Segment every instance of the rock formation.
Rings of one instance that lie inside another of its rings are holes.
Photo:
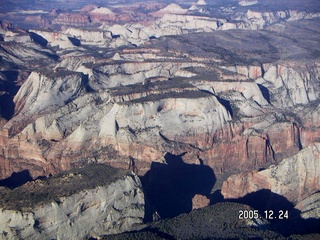
[[[272,166],[264,170],[234,175],[228,178],[223,184],[221,194],[228,199],[232,198],[234,199],[242,197],[250,193],[265,189],[269,189],[274,193],[278,194],[285,197],[290,201],[294,203],[297,203],[312,194],[318,191],[320,186],[319,170],[320,166],[320,145],[318,142],[303,149],[293,156],[284,160],[276,166]]]
[[[297,209],[301,211],[301,215],[300,213],[301,218],[306,219],[319,219],[320,213],[319,215],[320,207],[320,194],[319,192],[315,192],[317,193],[312,194],[306,198],[300,201],[295,207],[295,209]]]
[[[73,43],[71,42],[69,37],[65,34],[60,32],[56,32],[41,30],[31,30],[29,31],[39,36],[45,40],[50,46],[54,47],[58,47],[62,49],[74,49],[75,47]]]
[[[307,0],[307,4],[300,6],[294,0],[281,5],[275,0],[265,1],[230,1],[228,6],[221,1],[212,2],[204,6],[205,1],[200,1],[188,10],[189,5],[150,3],[136,3],[128,4],[96,2],[86,6],[84,2],[68,1],[70,11],[63,2],[59,2],[61,10],[52,10],[53,1],[38,2],[37,9],[44,8],[41,12],[24,11],[3,3],[9,13],[1,13],[0,44],[0,179],[7,178],[14,172],[29,171],[30,177],[35,178],[94,163],[104,163],[118,168],[129,169],[145,178],[155,166],[170,167],[165,156],[176,156],[183,165],[209,169],[217,181],[216,185],[208,187],[204,193],[195,188],[191,195],[182,193],[186,207],[178,214],[192,210],[192,198],[203,207],[212,196],[212,188],[219,189],[224,180],[222,192],[226,198],[241,198],[256,191],[267,191],[288,200],[305,214],[318,192],[317,154],[320,130],[320,110],[319,11],[313,0]],[[174,214],[163,215],[159,209],[155,209],[160,217],[174,216]],[[28,3],[23,3],[23,7],[32,8]],[[16,24],[29,30],[19,29]],[[288,178],[295,179],[295,184]]]
[[[136,225],[142,223],[144,215],[144,196],[139,178],[132,173],[111,168],[111,167],[100,165],[91,165],[77,170],[73,170],[47,179],[29,182],[22,186],[12,190],[8,189],[1,189],[0,234],[1,239],[14,239],[18,238],[29,239],[59,238],[72,239],[84,239],[107,234],[123,232],[130,230]]]
[[[54,24],[59,24],[64,25],[62,24],[77,26],[85,26],[89,24],[91,20],[89,15],[84,14],[80,15],[81,14],[65,13],[61,13],[51,22]]]
[[[202,195],[197,194],[193,197],[192,202],[192,209],[199,209],[204,207],[209,206],[210,202],[210,201],[207,197]]]
[[[109,14],[113,15],[115,13],[111,12],[113,11],[109,9],[104,7],[99,7],[101,8],[96,8],[90,12],[92,13],[90,14]]]
[[[62,56],[61,60],[57,65],[51,64],[54,70],[34,71],[24,83],[15,97],[15,116],[3,127],[1,136],[2,142],[15,147],[5,148],[0,158],[3,163],[17,155],[21,156],[0,169],[4,177],[9,176],[12,171],[21,171],[27,166],[42,166],[39,168],[33,167],[35,176],[67,169],[74,165],[80,165],[84,156],[99,162],[111,162],[114,166],[128,168],[131,163],[130,156],[134,159],[136,169],[141,175],[150,169],[152,161],[156,161],[167,152],[178,154],[189,152],[182,158],[189,163],[199,163],[199,159],[214,169],[216,174],[234,171],[258,169],[278,162],[298,152],[301,148],[316,141],[319,127],[316,100],[319,95],[319,70],[317,61],[308,58],[313,54],[310,48],[300,48],[301,56],[305,56],[305,62],[301,64],[294,61],[294,55],[278,42],[287,40],[285,31],[280,39],[271,29],[268,33],[262,31],[254,33],[255,44],[249,45],[251,51],[258,54],[248,54],[248,46],[239,43],[236,39],[240,36],[250,39],[247,31],[229,31],[228,36],[230,43],[227,48],[223,45],[226,38],[226,32],[220,31],[214,34],[205,34],[187,35],[156,41],[154,47],[127,48],[104,57],[98,53],[92,56],[81,55],[80,50],[85,52],[86,46],[73,46],[67,51],[60,45]],[[117,33],[121,36],[117,39],[130,39],[135,32],[119,25],[113,25],[108,30],[98,31],[97,36],[90,44],[96,44],[101,40],[102,46]],[[91,31],[68,28],[65,32],[89,44]],[[199,36],[212,45],[206,44],[206,51],[199,45],[189,44],[196,41]],[[11,62],[17,61],[18,52],[13,54],[15,49],[11,47],[12,55],[8,55],[8,48],[4,55]],[[33,31],[45,38],[54,40],[51,32]],[[272,48],[264,41],[269,38],[275,38]],[[106,148],[113,152],[111,158],[102,153]],[[289,31],[296,29],[296,24],[286,24]],[[70,57],[68,51],[76,51],[79,56]],[[304,106],[304,111],[294,111],[300,105]],[[270,49],[283,49],[271,54]],[[315,23],[312,21],[304,25],[310,27]],[[256,64],[258,62],[271,61],[272,63]],[[311,38],[308,45],[314,46]],[[283,57],[291,60],[284,63]],[[187,51],[181,48],[185,43]],[[140,39],[141,32],[135,37]],[[293,46],[300,46],[297,41]],[[243,59],[248,59],[245,65]],[[86,149],[85,153],[79,150]]]
[[[180,5],[172,3],[173,4],[170,4],[164,8],[152,14],[155,15],[153,16],[160,17],[166,14],[186,14],[188,10],[187,9],[183,9]]]

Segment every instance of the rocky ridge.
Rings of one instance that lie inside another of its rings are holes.
[[[1,200],[0,223],[1,239],[12,239],[16,238],[31,239],[56,238],[81,239],[131,230],[134,226],[142,223],[144,215],[144,196],[139,178],[134,174],[101,165],[91,165],[84,168],[67,172],[51,178],[29,182],[22,186],[13,190],[5,189],[1,189]],[[81,180],[85,184],[80,184]]]

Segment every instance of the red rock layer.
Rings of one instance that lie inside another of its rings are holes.
[[[210,202],[210,201],[207,197],[202,195],[197,194],[193,197],[192,202],[192,207],[193,211],[195,209],[199,209],[204,207],[209,206]]]
[[[88,25],[91,21],[89,15],[82,14],[78,14],[60,13],[57,18],[52,21],[53,24],[63,24],[70,25],[83,26]]]
[[[212,135],[205,134],[185,137],[181,136],[172,142],[126,143],[116,143],[111,139],[95,139],[83,142],[69,142],[65,140],[58,141],[44,140],[39,135],[39,140],[28,142],[24,137],[10,137],[2,130],[0,137],[0,146],[3,146],[0,155],[0,178],[5,178],[16,172],[28,169],[33,176],[46,175],[64,170],[90,162],[103,162],[116,167],[133,170],[140,175],[144,175],[150,168],[153,161],[161,161],[163,155],[167,152],[177,155],[182,154],[183,162],[197,164],[202,163],[211,167],[216,175],[231,172],[249,171],[275,164],[284,158],[295,154],[306,144],[317,140],[320,132],[302,128],[300,130],[294,123],[281,123],[275,124],[262,134],[256,131],[246,135],[243,130],[251,128],[252,123],[234,123],[226,125],[223,129],[215,131]]]
[[[223,184],[221,192],[224,197],[228,199],[233,199],[240,198],[250,193],[265,189],[272,190],[270,191],[283,196],[290,201],[296,203],[313,193],[318,191],[320,187],[320,180],[319,176],[320,164],[320,143],[315,143],[303,149],[297,154],[289,158],[285,159],[277,166],[272,166],[265,170],[261,171],[253,171],[248,173],[236,174],[228,178]]]

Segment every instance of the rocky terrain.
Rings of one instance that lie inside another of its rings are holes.
[[[107,4],[102,1],[90,4],[71,2],[57,9],[53,1],[45,6],[44,2],[36,0],[18,8],[13,0],[0,14],[0,180],[6,181],[27,169],[30,180],[91,164],[106,164],[117,168],[131,170],[140,177],[148,202],[143,220],[150,221],[159,218],[170,218],[221,201],[238,201],[259,210],[261,214],[280,200],[293,215],[291,225],[313,221],[310,225],[319,223],[319,203],[320,80],[319,26],[320,20],[320,7],[317,1],[309,0],[302,5],[297,1],[200,1],[196,3],[172,2],[119,3]],[[293,234],[277,222],[270,221],[275,231],[288,235]],[[269,199],[263,206],[256,206],[251,200],[256,198]],[[299,233],[309,233],[310,228],[302,228]],[[107,231],[97,232],[96,236],[111,233]],[[36,235],[29,229],[26,234]],[[89,236],[82,232],[80,238]]]
[[[297,203],[307,196],[319,189],[319,184],[320,182],[318,174],[320,165],[318,160],[319,152],[319,143],[304,148],[295,155],[289,158],[284,160],[276,166],[274,165],[264,170],[238,175],[233,175],[224,182],[222,188],[222,193],[225,198],[239,198],[253,192],[256,192],[263,189],[270,189],[271,191],[287,198],[290,202]],[[238,190],[240,194],[236,194]]]
[[[39,179],[29,182],[22,186],[12,190],[8,189],[1,189],[1,194],[0,233],[1,239],[41,239],[45,238],[56,239],[86,239],[90,237],[96,237],[101,235],[121,232],[131,230],[135,224],[142,224],[144,215],[144,207],[145,203],[141,183],[138,177],[131,172],[116,169],[103,165],[92,165],[82,168],[66,172],[47,179]]]

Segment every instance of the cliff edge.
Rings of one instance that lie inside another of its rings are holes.
[[[98,165],[89,165],[79,169],[70,171],[45,179],[32,181],[12,190],[2,187],[0,190],[1,197],[0,204],[0,239],[84,239],[105,234],[118,233],[131,230],[134,225],[142,223],[144,215],[144,196],[139,178],[133,173],[128,171],[115,169],[109,166],[96,164]]]

